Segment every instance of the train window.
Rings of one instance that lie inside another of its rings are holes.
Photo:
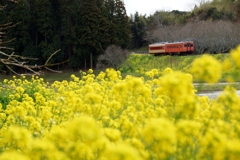
[[[150,50],[156,50],[163,49],[163,47],[150,47]]]

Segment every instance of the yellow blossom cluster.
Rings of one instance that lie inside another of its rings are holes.
[[[221,66],[216,60],[209,56],[204,56],[194,62],[191,70],[193,75],[167,68],[162,72],[156,69],[150,71],[145,74],[151,78],[147,80],[129,75],[123,78],[120,72],[110,69],[95,75],[93,71],[81,72],[80,76],[71,75],[72,80],[56,81],[50,84],[46,82],[41,78],[33,76],[29,81],[24,77],[5,80],[0,83],[0,159],[6,160],[10,159],[37,160],[45,159],[70,160],[76,159],[81,160],[149,160],[161,159],[166,160],[170,159],[185,160],[194,159],[233,160],[240,159],[240,98],[233,87],[226,87],[216,99],[210,99],[205,96],[197,96],[193,83],[194,76],[210,83],[217,82],[221,74]]]
[[[221,68],[222,68],[220,63],[215,59],[211,56],[206,54],[201,57],[194,60],[192,64],[192,69],[191,67],[190,71],[196,79],[197,79],[210,83],[214,83],[218,82],[218,81],[221,77],[222,72]]]
[[[238,67],[240,68],[240,44],[236,49],[232,50],[231,51],[230,53],[232,58],[235,62]]]

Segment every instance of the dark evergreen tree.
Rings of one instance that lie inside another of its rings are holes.
[[[136,12],[133,16],[132,14],[130,18],[130,22],[131,28],[132,37],[131,41],[132,39],[131,47],[134,48],[138,48],[143,46],[146,42],[144,39],[145,31],[145,29],[147,25],[147,20],[146,15],[142,16],[141,14],[140,16],[138,12]]]
[[[78,39],[78,43],[76,49],[76,53],[72,58],[72,65],[76,67],[78,67],[82,66],[85,62],[89,62],[90,60],[89,59],[92,54],[93,62],[96,62],[98,55],[102,54],[106,48],[110,43],[109,38],[110,40],[109,31],[109,24],[106,19],[102,14],[101,10],[97,7],[96,0],[83,0],[82,3],[79,8],[78,13],[77,21],[76,34]]]
[[[77,14],[77,10],[80,4],[79,0],[60,0],[60,4],[61,22],[60,27],[59,25],[61,32],[61,37],[62,47],[65,53],[66,53],[65,58],[66,59],[70,59],[75,51],[76,40],[76,34],[75,30],[76,26],[76,19],[78,15]]]
[[[25,49],[25,47],[31,42],[31,38],[29,33],[30,23],[30,6],[28,1],[26,0],[19,0],[16,4],[14,3],[12,7],[13,7],[8,16],[8,22],[12,22],[13,26],[15,24],[17,24],[17,26],[9,30],[7,36],[8,34],[8,39],[16,39],[10,45],[14,48],[16,53],[22,56]]]
[[[40,42],[36,44],[40,44],[43,40],[46,44],[53,36],[53,28],[54,30],[53,23],[53,18],[51,4],[49,1],[50,0],[35,0],[35,14],[36,30],[37,38],[39,41]]]
[[[121,0],[116,0],[116,11],[115,22],[117,25],[118,30],[117,35],[119,38],[120,46],[124,48],[130,46],[130,37],[131,37],[129,21],[124,4]]]
[[[3,3],[3,0],[0,0],[0,24],[8,23],[7,22],[7,17],[6,8],[6,4]]]
[[[34,5],[34,11],[35,9],[34,16],[36,28],[35,29],[36,37],[36,45],[38,49],[39,53],[38,57],[40,61],[40,63],[45,63],[45,62],[48,58],[54,51],[52,48],[54,33],[54,24],[52,12],[52,8],[51,4],[49,0],[35,0]]]
[[[125,48],[129,46],[130,44],[131,35],[129,21],[124,4],[121,0],[105,0],[105,6],[108,20],[110,23],[111,42],[113,44],[115,44],[120,46],[123,48]]]
[[[59,35],[60,37],[61,33],[62,18],[61,9],[61,4],[60,0],[50,0],[51,6],[52,10],[51,8],[52,14],[51,12],[53,20],[54,21],[53,26],[55,29],[53,31],[54,35]]]
[[[96,4],[98,7],[99,8],[105,7],[104,6],[104,0],[96,0]]]

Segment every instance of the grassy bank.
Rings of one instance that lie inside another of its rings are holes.
[[[122,74],[131,74],[139,76],[145,76],[145,72],[146,72],[153,69],[157,69],[160,71],[162,71],[167,68],[170,68],[176,71],[180,71],[188,73],[192,63],[195,59],[200,57],[202,55],[182,56],[154,56],[147,54],[132,54],[129,58],[124,64],[121,69]],[[235,67],[234,67],[229,70],[223,72],[222,77],[220,81],[222,82],[226,82],[227,77],[231,76],[235,81],[240,81],[240,73],[239,75],[240,70]],[[225,59],[229,58],[231,56],[228,54],[216,54],[214,55],[210,55],[212,56],[222,63],[223,63]]]
[[[43,78],[46,82],[53,83],[55,81],[60,81],[67,80],[67,81],[71,79],[70,77],[72,73],[73,74],[78,75],[79,73],[79,71],[65,70],[66,71],[62,71],[62,73],[55,73],[47,71],[42,74],[43,75],[38,76],[39,78]],[[0,82],[4,80],[5,79],[13,79],[13,76],[17,78],[19,78],[19,76],[9,75],[0,75]],[[31,79],[32,76],[26,76],[26,79]]]
[[[131,75],[139,77],[143,77],[146,79],[150,78],[146,76],[146,72],[147,72],[153,69],[158,69],[160,74],[165,68],[170,68],[176,71],[180,71],[188,73],[192,63],[195,59],[200,57],[202,55],[180,56],[154,56],[146,54],[131,54],[129,58],[124,63],[120,70],[123,76],[123,77],[127,75]],[[44,78],[45,81],[51,83],[55,81],[70,80],[71,73],[77,76],[81,75],[78,71],[67,70],[60,73],[45,72],[40,78]],[[235,82],[240,82],[240,70],[234,67],[229,70],[224,72],[223,73],[220,82],[226,82],[229,77],[232,77]],[[205,84],[201,85],[197,85],[196,88],[199,92],[204,92],[219,91],[225,89],[226,83],[222,84],[217,84],[207,85]],[[212,56],[214,57],[222,63],[223,63],[225,59],[229,58],[230,54],[217,54]],[[0,75],[0,81],[3,81],[5,79],[12,79],[13,75]],[[239,85],[233,83],[232,85],[237,89],[240,89]],[[203,83],[196,80],[193,81],[196,83]],[[95,71],[95,75],[99,73],[99,71]],[[30,78],[32,77],[27,77]]]
[[[154,56],[146,54],[132,54],[129,58],[124,64],[121,69],[122,74],[125,75],[131,75],[145,77],[146,79],[148,78],[145,73],[150,70],[155,69],[156,69],[161,73],[164,69],[169,68],[170,68],[176,71],[180,71],[188,73],[192,63],[195,59],[200,57],[202,55],[180,56]],[[231,80],[232,81],[239,82],[240,80],[240,71],[237,67],[232,67],[232,68],[223,72],[221,77],[220,82],[225,82],[229,81],[230,78]],[[225,83],[218,83],[220,84],[216,84],[206,85],[207,84],[199,85],[195,86],[198,91],[199,92],[203,92],[220,91],[224,89],[227,84]],[[211,55],[223,64],[226,59],[230,58],[230,54],[213,54],[215,55]],[[236,89],[240,89],[239,85],[235,83],[230,84],[236,88]],[[204,83],[195,79],[194,79],[195,84],[196,83]]]
[[[237,83],[221,83],[211,84],[211,85],[203,83],[201,84],[195,85],[195,89],[197,90],[197,93],[204,93],[218,91],[223,91],[224,89],[227,85],[230,86],[234,87],[236,90],[240,90],[240,86],[239,82]]]

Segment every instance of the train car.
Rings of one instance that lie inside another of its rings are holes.
[[[169,43],[165,45],[165,52],[169,54],[185,54],[194,52],[194,42],[192,41],[183,41],[185,42],[181,42]]]
[[[165,43],[157,43],[149,45],[149,54],[154,54],[152,55],[161,54],[167,53],[165,51]]]
[[[193,53],[194,51],[194,42],[192,41],[184,41],[182,42],[165,43],[158,43],[149,45],[149,53],[155,55],[173,55],[178,54],[178,55],[182,54],[186,54]]]

